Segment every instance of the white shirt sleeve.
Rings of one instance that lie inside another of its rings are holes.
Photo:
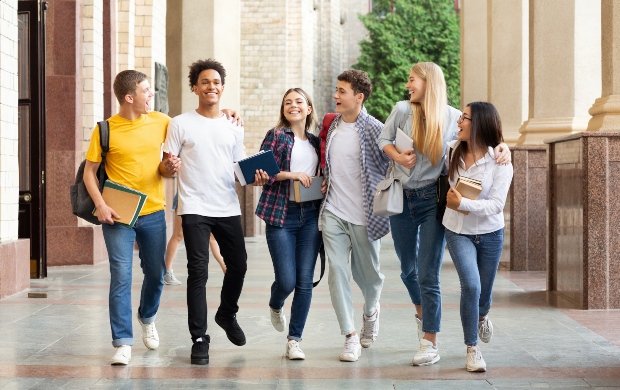
[[[180,153],[182,145],[181,142],[181,130],[177,120],[176,122],[174,117],[168,124],[166,139],[164,143],[163,150],[164,152],[178,157]]]
[[[478,200],[473,200],[463,197],[458,209],[464,211],[468,211],[471,213],[482,216],[487,216],[499,214],[504,209],[506,197],[512,181],[513,171],[512,164],[504,165],[498,165],[495,166],[493,174],[493,183],[486,199]]]

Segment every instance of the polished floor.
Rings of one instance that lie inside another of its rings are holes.
[[[188,333],[185,297],[185,253],[182,247],[177,256],[175,271],[184,284],[180,286],[165,286],[157,322],[161,343],[157,351],[147,351],[142,342],[140,325],[134,320],[135,344],[130,366],[110,366],[109,360],[113,352],[109,327],[107,300],[109,277],[108,264],[49,268],[49,278],[42,280],[33,280],[29,291],[0,300],[0,389],[177,389],[198,388],[221,389],[399,389],[620,388],[620,311],[582,311],[562,308],[560,300],[545,292],[544,272],[519,273],[500,270],[495,286],[491,314],[495,329],[492,342],[480,345],[488,367],[487,373],[468,373],[465,369],[465,349],[459,316],[459,285],[455,270],[446,250],[442,272],[443,316],[442,331],[439,336],[441,360],[433,366],[414,367],[409,364],[418,346],[413,308],[399,275],[399,266],[390,237],[383,240],[381,259],[385,282],[382,295],[379,339],[370,348],[364,349],[358,363],[343,363],[337,359],[344,343],[331,304],[326,277],[315,290],[311,309],[301,345],[306,355],[306,361],[288,361],[284,356],[286,334],[275,331],[270,322],[267,303],[273,272],[264,237],[247,239],[248,271],[237,317],[247,336],[247,346],[238,347],[230,343],[212,319],[218,304],[222,273],[215,261],[210,264],[210,279],[207,285],[211,346],[209,366],[191,366],[189,359],[191,340]],[[137,260],[134,265],[134,313],[137,308],[142,276]],[[353,282],[356,316],[361,327],[361,294]],[[28,298],[28,292],[47,293],[47,298]],[[285,307],[289,315],[290,298]]]

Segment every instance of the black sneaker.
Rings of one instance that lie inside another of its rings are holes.
[[[209,355],[208,353],[209,349],[210,337],[207,335],[197,339],[193,344],[191,352],[191,364],[203,365],[207,365],[209,362]]]
[[[215,321],[220,327],[224,329],[229,340],[234,344],[238,346],[242,346],[246,344],[246,338],[236,319],[236,314],[231,318],[226,318],[218,313],[217,312],[215,316]]]

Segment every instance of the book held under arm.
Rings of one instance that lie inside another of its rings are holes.
[[[265,172],[271,177],[277,175],[280,171],[272,151],[270,150],[263,150],[253,155],[238,161],[233,164],[234,171],[241,185],[245,186],[245,185],[254,183],[256,170],[262,169]]]
[[[407,150],[413,149],[413,139],[408,136],[404,131],[399,128],[397,129],[395,140],[395,147],[398,153],[402,153]],[[414,168],[407,168],[399,164],[395,164],[397,168],[408,176],[410,176]]]
[[[482,185],[481,181],[462,176],[457,179],[457,182],[454,189],[460,193],[462,197],[472,200],[476,200],[481,192],[482,190]],[[469,214],[469,211],[458,210],[449,206],[446,206],[461,213],[467,215]]]
[[[131,188],[106,180],[102,193],[102,197],[106,204],[116,212],[121,217],[114,223],[120,223],[128,226],[133,227],[143,207],[147,197],[146,194]],[[93,210],[93,215],[97,216],[97,209]]]
[[[310,187],[306,188],[300,181],[296,180],[293,181],[294,193],[295,202],[303,202],[322,199],[325,197],[321,191],[322,183],[324,179],[323,176],[314,176],[311,183]]]

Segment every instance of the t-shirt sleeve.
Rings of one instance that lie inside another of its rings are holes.
[[[237,161],[241,160],[245,158],[244,145],[244,128],[242,127],[237,127],[236,136],[237,136],[237,140],[233,150],[233,161]]]
[[[181,134],[180,127],[177,121],[173,119],[168,124],[166,136],[163,148],[164,152],[178,157],[180,153],[181,149]]]
[[[88,150],[85,157],[88,160],[92,162],[101,162],[102,160],[101,156],[102,150],[100,143],[100,133],[98,125],[96,125],[92,133]]]

